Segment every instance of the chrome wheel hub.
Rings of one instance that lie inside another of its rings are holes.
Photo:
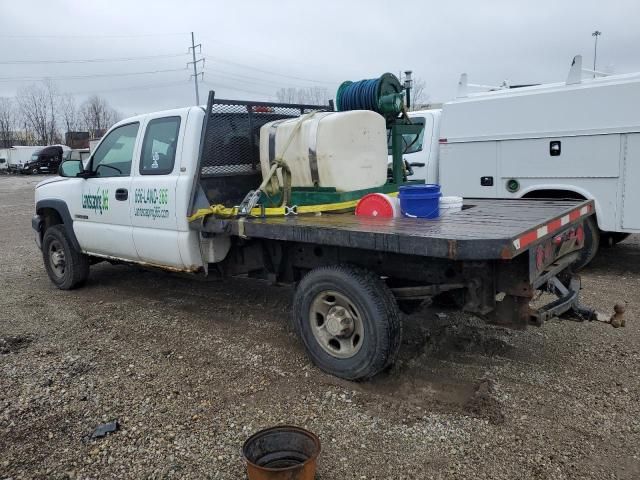
[[[314,338],[325,352],[337,358],[350,358],[357,354],[362,345],[364,337],[364,326],[361,314],[353,302],[344,294],[334,291],[323,291],[316,296],[311,305],[309,316],[309,322]]]
[[[52,270],[56,276],[60,277],[64,276],[66,265],[65,253],[60,242],[55,239],[49,246],[49,257],[50,265]]]

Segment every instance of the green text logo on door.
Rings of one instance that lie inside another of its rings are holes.
[[[87,193],[82,195],[82,208],[84,209],[91,210],[102,215],[103,213],[109,210],[109,190],[102,190],[99,188],[96,194]]]

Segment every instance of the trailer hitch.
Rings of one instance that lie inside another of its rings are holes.
[[[623,304],[616,304],[614,307],[614,315],[610,317],[591,308],[581,305],[579,301],[579,291],[581,287],[580,277],[576,275],[572,275],[568,281],[568,285],[564,283],[556,276],[549,278],[546,284],[546,291],[557,296],[557,299],[531,313],[531,323],[537,326],[541,326],[545,321],[555,317],[560,317],[580,322],[587,321],[598,321],[604,323],[608,323],[615,327],[625,326],[624,313],[625,309]]]
[[[536,310],[531,313],[531,323],[537,326],[541,326],[546,321],[550,319],[567,313],[572,311],[576,314],[578,321],[591,320],[594,316],[596,311],[579,305],[579,291],[581,286],[580,277],[576,275],[572,275],[568,283],[568,286],[561,282],[557,276],[553,276],[547,281],[545,290],[557,296],[557,299]]]

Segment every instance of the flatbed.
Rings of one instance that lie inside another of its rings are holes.
[[[592,201],[570,200],[512,200],[466,199],[462,210],[434,220],[415,219],[402,217],[398,218],[362,217],[351,214],[293,215],[278,217],[235,219],[217,219],[210,216],[202,225],[203,231],[215,233],[225,232],[250,238],[258,238],[373,250],[383,252],[458,260],[484,260],[511,259],[523,252],[530,243],[525,243],[522,239],[542,240],[552,235],[562,226],[568,224],[572,216],[574,220],[588,215],[593,209]]]

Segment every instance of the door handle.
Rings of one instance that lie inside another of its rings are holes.
[[[116,189],[115,195],[115,199],[121,201],[127,200],[128,198],[128,190],[124,188],[118,188],[120,189]]]
[[[494,177],[492,176],[483,176],[482,178],[481,176],[480,182],[481,186],[493,186],[494,184]]]

